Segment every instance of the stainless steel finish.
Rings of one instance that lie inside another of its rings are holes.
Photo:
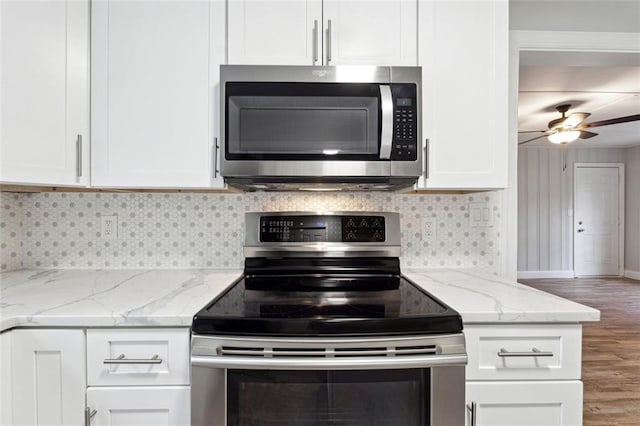
[[[220,69],[221,81],[221,143],[220,148],[221,154],[220,171],[229,184],[247,190],[337,189],[342,190],[393,190],[413,186],[422,172],[422,148],[418,146],[417,151],[418,157],[416,161],[321,161],[227,160],[224,154],[226,150],[225,109],[226,83],[234,81],[253,82],[367,83],[389,84],[394,83],[417,83],[417,117],[421,117],[421,67],[335,66],[262,66],[222,65]],[[417,129],[418,144],[421,145],[421,127],[419,119]]]
[[[363,177],[372,176],[390,176],[391,172],[390,162],[384,161],[268,161],[228,161],[222,160],[222,175],[226,177],[279,176],[326,177],[359,176]],[[411,176],[408,171],[406,176]]]
[[[382,358],[405,358],[399,355],[404,351],[413,348],[436,348],[435,354],[428,350],[430,358],[451,356],[458,360],[462,357],[466,357],[464,335],[456,334],[417,336],[356,337],[335,337],[331,338],[311,337],[286,338],[255,336],[237,337],[202,335],[192,335],[192,356],[199,357],[232,359],[241,357],[223,355],[223,348],[233,348],[237,350],[252,350],[257,360],[274,359],[273,354],[278,351],[292,350],[316,351],[318,360],[339,359],[336,355],[345,350],[384,350],[388,355]],[[363,356],[358,358],[363,360],[381,358],[376,356]],[[310,357],[302,356],[302,360]],[[292,355],[286,358],[294,358]],[[347,358],[348,361],[354,358]]]
[[[331,44],[332,42],[331,38],[332,34],[332,24],[330,18],[327,23],[327,29],[326,42],[327,46],[326,51],[327,65],[330,65],[330,63],[332,59],[332,48]]]
[[[161,364],[163,361],[158,354],[154,354],[151,358],[145,359],[126,358],[125,354],[121,354],[115,358],[108,358],[103,360],[103,364]]]
[[[505,349],[501,348],[497,355],[501,357],[553,357],[555,353],[551,352],[543,352],[533,346],[531,352],[512,352]]]
[[[424,167],[423,175],[425,179],[429,179],[429,138],[426,138],[425,141],[425,149],[424,147],[425,152]]]
[[[89,426],[91,423],[92,418],[94,417],[97,412],[97,410],[95,409],[91,409],[91,407],[86,407],[85,409],[84,418],[85,426]]]
[[[313,65],[317,65],[316,64],[318,60],[318,20],[314,20],[313,35],[312,39],[313,47]]]
[[[82,153],[83,145],[83,138],[81,134],[77,134],[76,147],[76,169],[77,177],[82,177],[83,173],[83,151]]]
[[[393,102],[390,85],[379,85],[381,99],[382,121],[380,155],[380,159],[389,159],[391,154],[391,149],[393,134],[393,127],[394,123],[393,116]]]
[[[270,247],[266,248],[258,247],[244,247],[244,253],[245,257],[298,257],[313,254],[313,257],[361,257],[365,256],[374,257],[400,257],[400,248],[392,247],[383,250],[374,246],[370,247],[346,247],[339,243],[318,243],[314,244],[304,243],[293,243],[288,246],[280,246],[276,248]],[[362,244],[374,244],[372,243],[359,243]]]
[[[470,418],[471,418],[470,422],[470,426],[476,426],[477,422],[476,423],[477,417],[477,403],[475,402],[471,402],[471,404],[467,404],[467,409],[470,413]]]
[[[218,138],[214,136],[213,155],[213,178],[216,179],[218,174],[218,150],[219,152]]]
[[[331,353],[342,353],[358,352],[358,348],[404,348],[436,347],[436,355],[421,357],[432,361],[418,362],[414,368],[430,368],[431,376],[431,418],[429,424],[438,425],[464,425],[464,406],[465,396],[464,381],[466,357],[463,334],[445,335],[363,338],[290,338],[252,337],[192,336],[192,405],[191,414],[192,424],[208,424],[214,426],[226,426],[226,368],[216,367],[219,363],[229,366],[233,365],[246,369],[251,362],[255,368],[272,369],[282,362],[282,369],[302,369],[297,366],[313,368],[310,363],[322,364],[322,369],[337,369],[341,366],[346,369],[407,368],[411,361],[402,366],[403,361],[417,358],[411,355],[407,356],[331,357]],[[325,352],[322,357],[296,356],[288,355],[284,357],[220,355],[224,346],[239,350],[259,347],[275,349],[290,348],[290,352],[308,353],[310,349],[316,348]],[[437,361],[448,358],[454,365]],[[348,362],[355,364],[347,367]]]
[[[192,366],[233,369],[274,370],[360,370],[428,368],[439,366],[465,365],[467,361],[467,355],[453,355],[451,356],[443,356],[421,357],[417,356],[393,357],[382,357],[361,359],[357,357],[328,359],[286,358],[256,358],[248,356],[244,357],[214,357],[192,356],[191,361]]]

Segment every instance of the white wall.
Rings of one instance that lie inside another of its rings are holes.
[[[640,32],[640,1],[636,0],[531,0],[510,0],[510,30],[564,31],[611,32]]]
[[[625,265],[626,275],[632,278],[640,279],[640,146],[627,150],[626,161],[626,185],[627,189],[625,203],[626,211],[625,232],[626,236],[625,241]]]
[[[558,147],[540,148],[529,148],[521,147],[518,151],[518,274],[521,278],[537,276],[541,277],[546,276],[553,277],[572,276],[573,266],[573,218],[568,216],[568,210],[573,208],[574,163],[596,162],[601,163],[625,163],[629,149],[567,149]],[[640,178],[633,182],[627,176],[626,183],[627,193],[640,191]],[[527,275],[526,271],[545,272]],[[638,154],[637,168],[640,169],[640,154]],[[563,172],[564,158],[566,158],[566,167]],[[629,239],[635,237],[628,233]],[[639,239],[636,231],[635,240]],[[634,149],[640,152],[640,147]],[[640,176],[640,170],[635,172]]]

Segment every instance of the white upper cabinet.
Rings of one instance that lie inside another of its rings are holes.
[[[224,14],[216,9],[221,7],[217,1],[189,0],[143,1],[97,0],[92,3],[92,120],[93,145],[92,152],[92,185],[97,187],[190,188],[223,186],[214,168],[217,154],[216,144],[219,110],[217,82],[220,62],[224,56]]]
[[[322,28],[322,0],[275,1],[253,0],[229,0],[227,4],[228,10],[228,60],[230,64],[306,65],[321,64]]]
[[[417,0],[303,0],[299,1],[243,0],[228,0],[228,59],[230,64],[303,65],[417,65]]]
[[[375,0],[371,1],[355,0],[324,0],[323,5],[324,53],[325,65],[378,65],[411,66],[417,65],[417,0]]]
[[[454,1],[419,0],[419,63],[423,70],[423,90],[422,94],[423,120],[423,138],[428,139],[426,157],[429,178],[420,180],[418,187],[430,189],[481,189],[507,187],[508,146],[508,2],[504,0]]]
[[[0,76],[0,183],[73,186],[88,185],[89,141],[89,0],[46,1],[1,0],[0,5]]]

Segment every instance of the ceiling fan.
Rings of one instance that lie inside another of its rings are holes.
[[[546,136],[550,142],[557,144],[566,144],[578,139],[588,139],[598,134],[584,129],[628,122],[640,120],[640,114],[621,117],[593,122],[587,123],[582,122],[592,114],[584,112],[576,112],[566,116],[567,112],[571,106],[570,104],[557,105],[556,109],[562,116],[549,122],[547,130],[523,131],[518,133],[544,133],[541,135],[519,143],[519,145],[528,143]]]

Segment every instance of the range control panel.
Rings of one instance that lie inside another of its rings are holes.
[[[417,107],[416,86],[412,84],[393,84],[391,88],[393,100],[394,120],[394,126],[391,157],[392,160],[409,161],[413,161],[417,160],[417,150],[418,146],[417,139],[417,120],[419,119],[417,115]]]
[[[281,216],[260,216],[260,242],[384,242],[386,238],[385,233],[385,218],[380,216],[350,215],[346,216],[328,215],[312,215],[298,216],[285,215]]]

